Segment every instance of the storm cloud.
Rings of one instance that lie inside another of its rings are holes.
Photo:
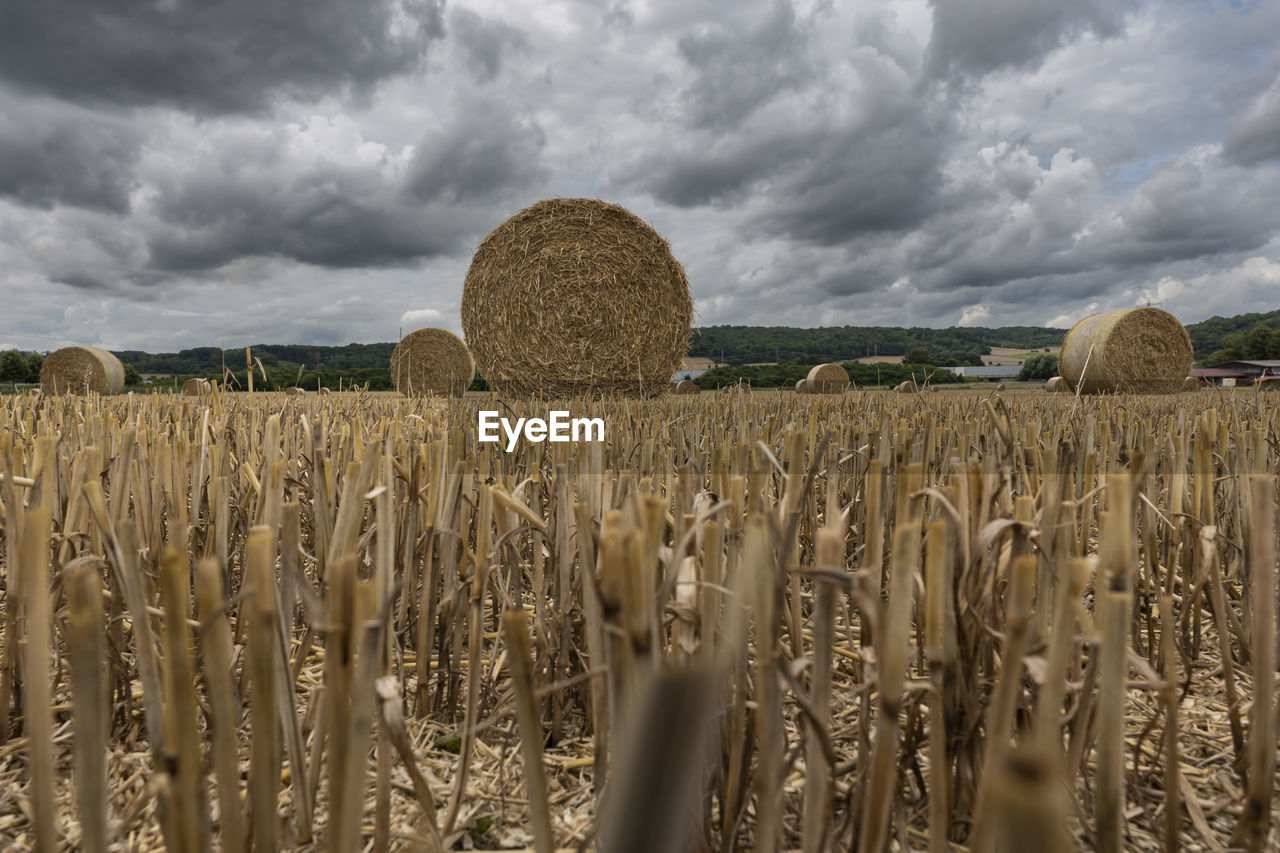
[[[339,91],[365,94],[381,81],[414,70],[432,40],[442,36],[442,0],[272,0],[222,0],[218,3],[178,0],[141,4],[132,0],[23,0],[5,5],[5,26],[0,29],[0,77],[13,86],[77,102],[128,105],[169,105],[199,112],[220,113],[264,110],[275,97],[314,99]]]
[[[11,2],[0,30],[0,288],[7,300],[0,344],[44,349],[70,342],[149,349],[273,342],[390,341],[407,322],[458,328],[458,299],[472,252],[483,236],[519,209],[548,196],[596,197],[623,204],[660,230],[687,269],[701,324],[1065,324],[1090,311],[1157,301],[1185,320],[1280,306],[1280,61],[1278,4],[1081,0],[742,0],[729,15],[717,0],[587,3],[565,0],[312,0],[136,3],[123,0]]]

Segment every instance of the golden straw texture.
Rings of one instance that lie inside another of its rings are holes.
[[[702,389],[690,379],[685,379],[676,384],[675,394],[685,395],[701,393]]]
[[[124,386],[124,368],[120,361],[107,350],[90,346],[74,346],[61,349],[49,354],[44,360],[40,375],[41,388],[49,394],[81,394],[89,392],[107,395],[120,393]]]
[[[918,388],[915,382],[911,380],[907,380],[898,384],[893,390],[898,393],[918,393]]]
[[[204,394],[210,393],[211,387],[209,380],[201,378],[192,378],[185,381],[183,384],[181,393],[185,396],[200,396]]]
[[[842,393],[849,388],[849,377],[847,371],[838,363],[818,364],[811,369],[807,378],[810,383],[814,393]]]
[[[798,379],[795,385],[795,392],[798,394],[810,394],[814,393],[811,381],[808,378]]]
[[[1139,307],[1089,315],[1080,321],[1068,332],[1061,349],[1059,364],[1062,376],[1074,391],[1079,388],[1083,393],[1175,393],[1181,390],[1192,364],[1192,347],[1189,335],[1178,320],[1169,313],[1155,307]]]
[[[488,235],[477,250],[464,284],[461,308],[463,330],[481,373],[493,389],[506,394],[612,394],[650,396],[665,391],[687,352],[693,308],[685,273],[664,239],[639,218],[622,207],[591,199],[560,198],[541,201],[517,213]]]
[[[471,384],[475,375],[475,362],[466,344],[457,336],[443,329],[428,328],[415,331],[405,336],[394,349],[391,359],[391,370],[394,383],[400,393],[410,396],[427,395],[461,395]]]
[[[1071,390],[1065,380],[1060,376],[1055,376],[1045,381],[1045,389],[1047,393],[1061,393]]]

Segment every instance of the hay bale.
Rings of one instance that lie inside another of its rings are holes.
[[[212,388],[210,381],[203,378],[192,378],[184,381],[181,392],[183,396],[202,396],[210,393]]]
[[[807,377],[796,381],[795,390],[797,394],[811,394],[815,393],[812,382]]]
[[[676,386],[675,393],[680,395],[699,394],[703,390],[695,383],[689,379],[682,379]]]
[[[1003,392],[1007,390],[1005,383],[999,383],[996,388],[996,392]]]
[[[120,393],[124,386],[124,367],[116,357],[104,349],[90,346],[74,346],[57,350],[45,357],[40,374],[40,381],[43,392],[54,394],[80,394],[89,392],[107,395]]]
[[[811,385],[812,393],[829,394],[836,394],[845,392],[848,388],[850,383],[847,371],[839,363],[827,363],[814,366],[809,372],[807,379]]]
[[[427,328],[409,333],[398,343],[391,356],[391,372],[396,389],[406,396],[433,395],[461,395],[474,381],[476,365],[468,346],[456,335],[443,329]]]
[[[327,387],[321,387],[318,392],[320,396],[326,396],[333,392]]]
[[[1183,391],[1196,392],[1200,390],[1202,386],[1202,382],[1198,377],[1188,376],[1184,381],[1182,389]]]
[[[1047,393],[1059,393],[1068,392],[1070,389],[1065,380],[1060,376],[1054,376],[1047,380],[1045,384],[1045,389]]]
[[[624,208],[593,199],[558,198],[541,201],[517,213],[489,234],[477,249],[464,283],[461,307],[463,329],[482,375],[493,389],[505,394],[621,394],[649,396],[665,391],[687,352],[693,309],[687,278],[666,241],[644,222]]]
[[[302,388],[294,386],[285,389],[285,393],[289,396],[305,396],[308,392]]]
[[[1074,325],[1064,340],[1059,357],[1060,374],[1074,392],[1078,387],[1083,393],[1175,393],[1181,390],[1192,364],[1192,345],[1187,331],[1171,314],[1155,307],[1139,307],[1089,315]]]
[[[911,380],[907,380],[898,384],[893,390],[898,393],[918,393],[919,389],[915,382]]]

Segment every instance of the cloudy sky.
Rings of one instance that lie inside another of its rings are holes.
[[[836,2],[817,0],[443,0],[4,0],[0,45],[0,345],[47,350],[75,342],[163,352],[190,346],[388,341],[423,324],[457,329],[461,285],[475,245],[507,216],[545,196],[589,196],[624,204],[668,237],[691,280],[700,324],[871,325],[1068,325],[1088,311],[1156,301],[1185,321],[1280,306],[1280,4],[1272,0],[935,0]]]

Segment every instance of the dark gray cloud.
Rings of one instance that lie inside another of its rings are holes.
[[[1124,12],[1132,5],[1121,0],[930,0],[933,13],[933,28],[928,57],[929,70],[936,77],[978,77],[1001,68],[1033,66],[1069,39],[1085,31],[1104,36],[1115,35],[1122,29]]]
[[[124,213],[129,210],[129,192],[135,184],[133,173],[144,138],[139,129],[120,119],[77,110],[0,98],[0,194],[25,205],[46,209],[59,204]]]
[[[868,233],[903,230],[919,224],[933,212],[942,183],[941,169],[952,128],[942,100],[919,88],[908,40],[891,35],[883,16],[864,16],[857,21],[854,52],[840,62],[806,60],[807,42],[826,12],[799,22],[788,4],[774,2],[763,22],[733,40],[717,29],[715,37],[700,36],[695,51],[687,38],[680,41],[681,54],[696,70],[696,84],[682,93],[686,121],[695,129],[678,148],[653,152],[616,172],[616,181],[642,186],[658,200],[674,205],[731,207],[758,198],[746,225],[752,236],[779,237],[827,246],[843,245]],[[740,70],[753,67],[753,57],[760,57],[754,75]],[[674,132],[685,122],[671,120]]]
[[[172,105],[205,114],[263,110],[277,97],[314,98],[345,90],[360,96],[385,79],[414,70],[431,41],[443,35],[443,0],[219,0],[164,0],[146,4],[133,0],[20,0],[5,4],[0,35],[0,76],[14,85],[76,102],[133,105]]]
[[[1118,215],[1121,228],[1113,239],[1103,236],[1106,258],[1128,265],[1173,261],[1258,249],[1275,236],[1280,225],[1280,211],[1273,202],[1280,187],[1280,177],[1274,172],[1258,174],[1222,163],[1215,150],[1202,150],[1161,165],[1138,189]]]
[[[160,187],[155,211],[163,223],[149,239],[152,269],[174,272],[215,270],[245,256],[277,257],[323,267],[342,269],[404,265],[455,249],[466,230],[466,220],[400,201],[395,187],[372,170],[329,165],[278,178],[252,170],[238,171],[229,163],[230,172],[186,175],[172,185]]]
[[[774,179],[769,194],[773,201],[754,217],[754,225],[765,233],[823,245],[841,245],[867,232],[897,231],[918,225],[932,213],[942,182],[941,170],[944,147],[940,126],[927,115],[908,110],[903,114],[882,116],[882,121],[865,127],[853,127],[820,139],[812,151]]]
[[[1247,165],[1280,159],[1280,75],[1269,88],[1253,102],[1246,111],[1231,122],[1225,144],[1225,155],[1234,162]]]
[[[511,52],[525,52],[529,47],[527,33],[520,28],[482,16],[467,9],[455,8],[450,11],[447,18],[449,35],[458,44],[466,58],[476,79],[482,83],[492,82],[500,72],[504,57]]]
[[[792,4],[783,0],[775,0],[761,20],[751,25],[746,15],[726,16],[727,20],[703,25],[676,41],[680,55],[695,73],[684,93],[685,120],[694,128],[733,129],[780,93],[800,88],[815,76],[810,57],[805,48],[808,40],[799,27]]]
[[[526,188],[545,178],[547,171],[541,157],[547,138],[542,128],[528,116],[522,116],[509,106],[491,101],[463,103],[455,123],[429,133],[417,146],[406,187],[409,194],[420,200],[467,203],[504,196]]]

